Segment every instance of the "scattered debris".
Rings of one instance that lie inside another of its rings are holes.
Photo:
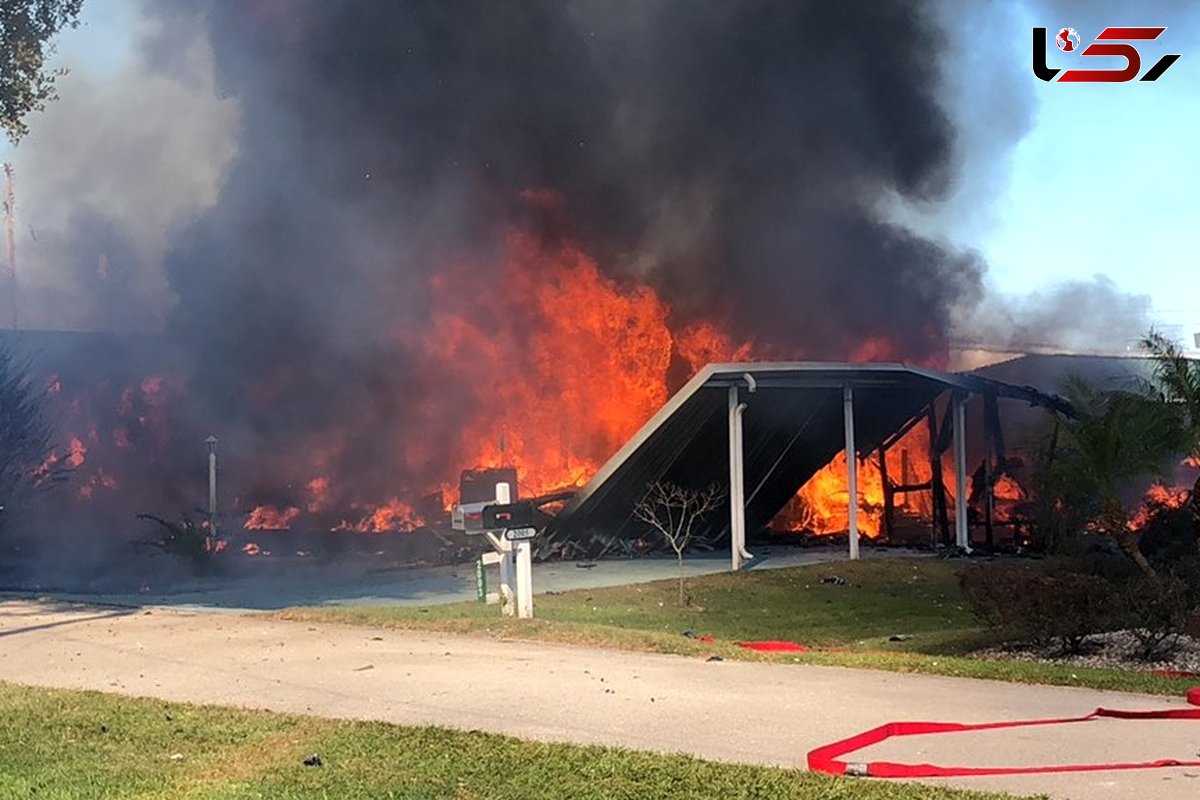
[[[906,641],[912,638],[912,635],[902,634],[892,634],[888,639],[889,642],[901,642]]]
[[[698,634],[689,628],[681,632],[681,635],[685,637],[696,641],[710,644],[714,642],[714,637],[710,634]]]
[[[169,756],[171,761],[175,762],[182,761],[184,757],[182,753],[174,753]]]
[[[302,764],[307,767],[314,767],[318,768],[323,766],[323,761],[319,754],[315,753],[305,758]]]
[[[838,576],[828,576],[821,579],[821,584],[842,585],[846,585],[848,581]]]

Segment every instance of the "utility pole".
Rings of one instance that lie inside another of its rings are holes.
[[[14,330],[18,328],[17,279],[15,230],[15,173],[11,163],[5,162],[3,166],[5,179],[3,209],[5,219],[7,268],[9,275],[11,326]]]

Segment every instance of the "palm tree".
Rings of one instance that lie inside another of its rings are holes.
[[[5,347],[0,347],[0,544],[9,545],[14,534],[14,514],[24,509],[35,495],[63,483],[70,475],[65,463],[57,457],[55,449],[56,432],[48,417],[45,390],[37,386],[29,363],[16,357]]]
[[[1091,532],[1111,537],[1125,555],[1147,575],[1154,577],[1156,573],[1138,548],[1138,532],[1130,528],[1128,511],[1124,499],[1130,490],[1151,477],[1160,477],[1187,444],[1187,435],[1177,409],[1143,393],[1131,391],[1099,391],[1077,377],[1066,382],[1065,394],[1074,411],[1074,417],[1060,419],[1060,445],[1052,468],[1054,481],[1064,504],[1084,514]]]
[[[1141,342],[1143,348],[1150,356],[1154,364],[1154,387],[1163,400],[1177,408],[1183,422],[1187,439],[1184,449],[1200,464],[1200,361],[1187,358],[1177,344],[1156,331],[1151,331]],[[1190,492],[1189,508],[1197,537],[1200,541],[1200,476]]]

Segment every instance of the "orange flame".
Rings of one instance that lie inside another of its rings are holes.
[[[384,533],[394,531],[411,531],[424,526],[425,522],[409,504],[393,497],[386,503],[374,509],[356,523],[350,523],[344,520],[332,529],[336,531],[349,531],[367,533]]]
[[[1174,509],[1183,507],[1190,497],[1190,490],[1185,487],[1168,487],[1160,482],[1151,485],[1145,494],[1139,507],[1129,521],[1128,525],[1131,530],[1140,530],[1149,524],[1156,510],[1163,508]]]
[[[291,506],[281,508],[267,505],[261,505],[253,508],[243,526],[247,530],[289,530],[293,521],[299,516],[301,509]]]
[[[74,436],[70,440],[66,462],[73,468],[79,468],[85,461],[85,457],[88,449],[78,437]]]
[[[700,322],[678,332],[674,338],[675,349],[683,359],[687,361],[694,373],[710,363],[737,362],[750,360],[752,356],[752,344],[748,342],[735,344],[731,337],[711,322]]]
[[[448,444],[455,460],[440,487],[447,496],[457,496],[457,477],[463,469],[509,465],[518,468],[522,492],[536,494],[567,486],[579,486],[667,400],[666,374],[673,350],[667,307],[647,286],[622,286],[602,274],[594,261],[569,243],[548,249],[532,236],[513,234],[500,271],[500,292],[482,291],[473,283],[479,270],[472,268],[444,273],[433,283],[434,303],[433,325],[418,348],[429,356],[428,370],[444,385],[462,393],[481,411],[472,423],[446,434],[448,441],[406,442],[406,458],[415,473],[426,473]],[[432,402],[421,415],[432,420],[440,415]]]
[[[305,486],[309,498],[305,506],[310,513],[318,513],[328,506],[330,499],[330,489],[328,477],[318,476],[307,482]]]

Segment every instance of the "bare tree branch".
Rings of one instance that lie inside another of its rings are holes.
[[[683,555],[693,538],[697,521],[717,507],[725,496],[725,491],[721,486],[714,484],[703,490],[688,489],[670,482],[656,482],[650,486],[634,508],[635,517],[650,526],[663,536],[676,555],[679,567],[679,584],[680,604],[684,603]]]

